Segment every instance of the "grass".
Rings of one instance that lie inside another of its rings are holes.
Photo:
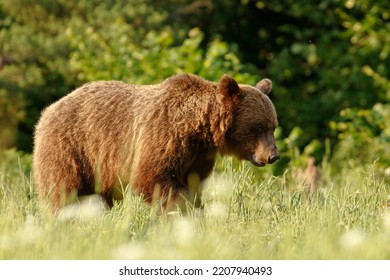
[[[110,211],[103,211],[92,202],[80,215],[53,217],[47,205],[38,199],[31,183],[32,179],[28,176],[30,160],[29,156],[20,158],[14,153],[2,157],[0,164],[0,259],[390,259],[390,193],[389,178],[377,173],[375,166],[346,168],[331,174],[328,166],[324,166],[319,191],[313,196],[309,195],[302,181],[297,180],[298,168],[292,168],[279,177],[273,177],[269,169],[257,169],[229,158],[220,161],[216,172],[209,178],[204,196],[205,207],[203,211],[191,209],[184,215],[174,212],[157,216],[154,208],[146,206],[139,197],[130,194]]]

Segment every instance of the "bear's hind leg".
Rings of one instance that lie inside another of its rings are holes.
[[[82,188],[82,178],[79,172],[79,165],[77,160],[69,153],[65,153],[66,158],[61,157],[62,152],[59,154],[51,152],[47,149],[42,153],[36,152],[34,160],[34,179],[38,189],[39,195],[43,198],[49,199],[54,213],[61,207],[77,199],[78,193]]]

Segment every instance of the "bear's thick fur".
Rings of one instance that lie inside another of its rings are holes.
[[[102,81],[89,83],[82,86],[45,109],[36,127],[33,160],[34,179],[41,196],[50,199],[54,210],[68,202],[71,194],[84,195],[100,193],[111,206],[113,198],[120,198],[123,189],[127,187],[143,195],[147,202],[159,201],[166,207],[187,200],[199,205],[201,190],[200,184],[212,171],[217,153],[235,155],[240,158],[248,160],[258,167],[273,162],[279,158],[273,134],[277,124],[276,110],[267,95],[271,90],[271,82],[267,79],[262,80],[254,87],[247,85],[239,85],[232,77],[224,75],[218,83],[211,82],[190,74],[180,74],[155,85],[133,85],[115,81]]]

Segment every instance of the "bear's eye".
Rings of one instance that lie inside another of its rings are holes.
[[[252,126],[251,131],[254,135],[258,135],[263,133],[264,132],[264,128],[263,126],[255,125],[256,126]]]

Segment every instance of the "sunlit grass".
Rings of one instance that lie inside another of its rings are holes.
[[[0,165],[0,259],[390,259],[390,231],[389,178],[377,175],[374,166],[340,170],[332,173],[324,169],[318,192],[311,196],[296,176],[297,170],[287,170],[281,177],[273,177],[268,169],[254,169],[250,165],[227,158],[219,163],[217,170],[207,181],[204,196],[205,206],[203,210],[189,208],[188,213],[184,214],[173,212],[157,215],[155,209],[144,204],[141,198],[130,194],[110,211],[105,210],[94,197],[75,208],[69,208],[58,217],[53,217],[48,206],[38,199],[32,187],[32,180],[25,171],[22,161],[11,161]]]

